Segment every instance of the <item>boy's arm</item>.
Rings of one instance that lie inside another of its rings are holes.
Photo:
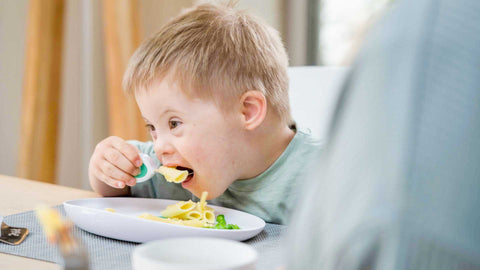
[[[136,185],[136,179],[133,177],[140,172],[139,167],[143,164],[139,155],[139,150],[134,146],[128,143],[119,137],[112,136],[107,138],[98,144],[90,160],[89,169],[89,178],[92,189],[103,196],[122,196],[130,194],[130,186]]]

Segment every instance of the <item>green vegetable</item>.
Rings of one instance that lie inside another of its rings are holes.
[[[224,215],[218,215],[216,219],[217,223],[222,224],[224,224],[225,226],[226,222]]]
[[[238,225],[234,224],[227,224],[225,219],[224,215],[218,215],[216,219],[217,223],[214,227],[210,227],[213,229],[230,229],[228,230],[235,229],[240,229]]]
[[[218,223],[212,228],[217,229],[225,229],[225,225],[223,224]]]

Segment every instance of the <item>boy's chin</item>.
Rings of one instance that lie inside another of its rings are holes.
[[[206,188],[197,188],[194,190],[189,189],[187,188],[190,192],[198,198],[201,198],[201,196],[204,191],[208,192],[207,200],[211,200],[216,198],[220,196],[226,190],[221,191],[217,190],[213,190]]]

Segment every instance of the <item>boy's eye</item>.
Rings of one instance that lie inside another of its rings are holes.
[[[150,124],[146,124],[146,128],[147,128],[149,132],[155,131],[155,127],[154,126]]]
[[[172,120],[170,120],[169,123],[169,128],[172,129],[173,129],[179,126],[181,123],[180,121]]]

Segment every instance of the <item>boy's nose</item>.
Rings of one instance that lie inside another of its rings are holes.
[[[173,145],[169,142],[168,141],[157,138],[154,142],[154,149],[157,156],[162,163],[163,163],[162,159],[166,156],[171,155],[174,153],[174,149]]]

